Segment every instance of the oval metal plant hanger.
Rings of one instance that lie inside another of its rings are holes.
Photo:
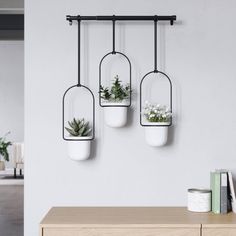
[[[172,126],[172,115],[170,118],[168,122],[143,122],[143,114],[142,110],[143,110],[142,88],[144,80],[148,78],[151,74],[157,74],[155,75],[161,74],[164,78],[168,80],[169,88],[169,107],[171,114],[172,112],[172,84],[171,80],[168,76],[168,75],[161,71],[157,69],[157,20],[158,22],[157,17],[154,21],[154,70],[149,72],[146,74],[144,76],[141,80],[140,85],[140,125],[145,127],[145,138],[147,143],[151,146],[162,146],[166,144],[167,143],[168,131],[168,126]]]
[[[104,111],[105,123],[109,126],[115,128],[124,127],[127,121],[127,108],[131,106],[131,90],[132,92],[131,83],[131,63],[129,59],[124,53],[117,51],[116,52],[115,45],[115,16],[112,17],[114,17],[112,21],[112,51],[104,55],[101,60],[99,64],[99,106],[104,107]],[[129,68],[128,74],[129,76],[129,80],[130,92],[129,97],[126,103],[122,102],[102,102],[102,99],[100,89],[102,85],[102,65],[104,61],[107,57],[114,56],[118,55],[123,57],[128,64]]]
[[[63,108],[63,117],[62,121],[63,139],[67,141],[68,145],[68,150],[70,158],[74,160],[84,160],[89,158],[90,152],[91,141],[95,138],[95,100],[93,92],[87,87],[86,86],[81,84],[81,80],[80,76],[81,72],[80,65],[80,39],[81,29],[80,24],[81,26],[81,21],[82,20],[78,19],[78,80],[77,84],[70,87],[66,90],[63,96],[62,106]],[[76,88],[78,92],[84,90],[91,96],[92,100],[92,126],[91,135],[87,136],[69,136],[65,134],[65,122],[65,101],[67,96],[75,90]]]

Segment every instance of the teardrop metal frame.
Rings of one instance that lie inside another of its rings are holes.
[[[62,127],[62,131],[63,139],[67,141],[84,141],[93,140],[95,137],[95,98],[93,92],[87,87],[83,85],[81,85],[80,78],[80,25],[81,21],[78,15],[78,83],[68,88],[63,95],[62,108],[63,108],[62,111],[63,112],[62,117],[63,118],[62,121],[63,122]],[[92,98],[92,104],[93,108],[92,120],[93,118],[92,125],[92,137],[87,139],[82,139],[78,137],[79,138],[73,139],[69,138],[65,136],[65,113],[64,115],[65,109],[65,102],[66,94],[72,89],[76,87],[85,89],[91,94]]]
[[[102,57],[102,58],[99,64],[99,90],[100,92],[100,88],[102,84],[102,64],[105,58],[111,55],[115,55],[118,54],[124,57],[127,61],[129,65],[129,81],[130,89],[129,104],[119,105],[104,105],[102,102],[101,93],[99,92],[99,105],[102,107],[130,107],[131,105],[131,101],[132,101],[131,97],[132,93],[132,83],[131,79],[132,75],[132,70],[131,63],[129,59],[124,53],[116,51],[115,48],[115,15],[112,16],[114,17],[112,21],[113,25],[113,41],[112,46],[113,44],[113,50]]]
[[[65,91],[65,92],[63,96],[63,139],[69,141],[84,141],[93,140],[95,137],[95,100],[94,95],[91,90],[87,87],[83,85],[74,85],[70,87]],[[64,115],[65,109],[65,102],[66,94],[75,87],[87,89],[86,90],[91,94],[92,98],[93,107],[93,111],[92,120],[93,118],[92,125],[92,137],[87,139],[82,139],[78,137],[79,138],[73,139],[69,138],[65,136],[65,113]]]
[[[169,100],[170,110],[172,114],[172,83],[170,78],[165,73],[158,70],[157,69],[157,17],[154,21],[154,70],[149,72],[146,74],[144,76],[141,80],[140,85],[140,125],[143,126],[158,127],[171,126],[172,124],[172,118],[171,116],[169,124],[157,125],[146,124],[148,123],[143,124],[142,119],[143,114],[142,113],[142,86],[143,82],[150,74],[155,73],[153,74],[158,74],[158,73],[164,76],[168,80],[169,84],[169,89],[170,97],[169,95],[170,102]]]

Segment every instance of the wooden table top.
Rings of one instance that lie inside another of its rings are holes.
[[[224,227],[224,225],[228,227],[236,227],[236,214],[232,213],[233,212],[223,215],[218,215],[211,213],[195,213],[187,211],[187,208],[183,207],[53,207],[44,218],[41,223],[41,227],[58,227],[68,225],[66,226],[95,227],[158,227],[164,227],[171,224],[172,226],[179,227],[197,227],[201,224],[205,227]]]

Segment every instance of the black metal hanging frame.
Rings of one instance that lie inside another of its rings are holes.
[[[71,25],[73,21],[79,21],[77,20],[86,21],[114,21],[112,20],[121,21],[155,21],[153,20],[162,21],[170,21],[170,23],[172,26],[175,20],[176,22],[176,15],[165,16],[153,15],[146,16],[134,15],[112,15],[94,16],[81,16],[79,15],[75,16],[67,15],[66,17],[66,21],[67,19]]]
[[[80,77],[80,43],[81,45],[80,41],[81,29],[80,30],[81,21],[80,19],[76,20],[78,21],[78,83],[68,88],[63,95],[63,112],[63,125],[62,129],[63,131],[63,139],[67,141],[84,141],[93,140],[95,137],[95,98],[93,92],[87,87],[81,84]],[[65,136],[65,114],[64,116],[65,108],[65,100],[66,94],[72,89],[74,88],[77,87],[85,89],[91,94],[92,98],[93,113],[92,118],[93,119],[92,124],[92,137],[88,139],[82,139],[79,137],[75,139],[72,139]]]
[[[169,91],[170,95],[169,100],[170,110],[172,114],[172,83],[170,78],[165,73],[158,70],[157,67],[157,24],[158,18],[155,18],[154,21],[154,70],[149,72],[146,74],[144,76],[141,80],[140,85],[140,124],[141,126],[158,127],[171,126],[172,124],[172,116],[171,116],[169,124],[157,125],[147,124],[143,124],[142,119],[143,114],[142,113],[142,86],[143,82],[147,77],[148,76],[153,73],[156,74],[162,74],[168,80],[169,84]]]
[[[113,105],[107,105],[103,103],[102,102],[101,93],[99,93],[99,105],[102,107],[130,107],[131,105],[131,100],[132,82],[132,78],[131,80],[132,74],[131,76],[132,72],[131,63],[129,59],[124,53],[117,51],[116,52],[115,45],[115,21],[116,21],[114,16],[112,17],[114,17],[112,21],[112,42],[112,51],[103,56],[99,64],[99,91],[102,85],[102,64],[105,58],[106,58],[111,55],[111,56],[116,55],[120,55],[126,59],[128,63],[129,67],[129,81],[130,91],[129,100],[129,104],[117,105],[119,104]]]
[[[115,22],[118,21],[156,21],[154,22],[161,21],[169,21],[172,26],[175,20],[176,22],[176,15],[164,16],[153,15],[149,16],[131,15],[113,15],[93,16],[81,16],[79,15],[75,16],[67,15],[65,19],[69,21],[70,25],[72,25],[73,21],[112,21],[113,23],[113,48],[112,52],[107,53],[101,60],[99,64],[99,90],[100,90],[102,71],[101,66],[103,61],[107,56],[112,55],[118,54],[126,58],[129,64],[130,69],[129,74],[130,72],[130,89],[131,87],[131,63],[128,57],[124,54],[115,50]],[[111,106],[118,107],[129,107],[131,104],[131,92],[130,94],[129,101],[129,105],[113,105]],[[99,94],[99,105],[102,107],[109,107],[112,105],[106,105],[102,104],[101,94],[100,96]],[[158,72],[161,73],[163,72]]]
[[[155,52],[154,57],[156,58],[157,51],[156,34],[156,25],[157,21],[169,21],[172,26],[175,20],[176,22],[176,15],[162,16],[156,15],[148,16],[144,16],[136,15],[136,16],[126,15],[124,16],[118,15],[90,16],[81,16],[79,15],[75,16],[67,15],[65,20],[69,21],[70,25],[72,25],[73,21],[77,21],[79,26],[78,27],[79,34],[78,43],[78,49],[79,53],[78,58],[78,84],[70,87],[66,91],[63,96],[63,139],[73,141],[77,141],[73,139],[64,138],[64,104],[65,96],[69,90],[77,86],[78,87],[83,87],[88,90],[91,94],[93,99],[93,138],[91,139],[94,139],[95,121],[95,100],[94,95],[91,90],[87,87],[80,84],[80,22],[83,21],[114,21],[112,22],[119,21],[154,21],[155,30],[154,41]],[[142,124],[142,120],[141,113],[142,109],[141,96],[142,93],[141,88],[143,81],[149,74],[154,73],[159,73],[165,76],[169,80],[170,84],[170,108],[172,112],[172,84],[170,79],[166,74],[162,72],[157,70],[156,63],[157,60],[155,59],[154,64],[155,62],[154,68],[155,66],[154,71],[148,72],[142,79],[140,85],[140,124],[143,126],[154,126],[152,125],[148,125]],[[103,57],[102,60],[108,55],[112,54],[113,52],[110,52]],[[172,123],[172,117],[170,122],[169,127]],[[114,36],[113,39],[113,45],[115,45],[114,42]],[[124,56],[122,53],[116,52]],[[113,50],[114,52],[114,47],[113,46]],[[129,62],[130,62],[128,58],[127,58]]]

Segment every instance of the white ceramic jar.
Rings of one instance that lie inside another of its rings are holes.
[[[188,210],[194,212],[207,212],[211,211],[211,190],[205,189],[188,189]]]

